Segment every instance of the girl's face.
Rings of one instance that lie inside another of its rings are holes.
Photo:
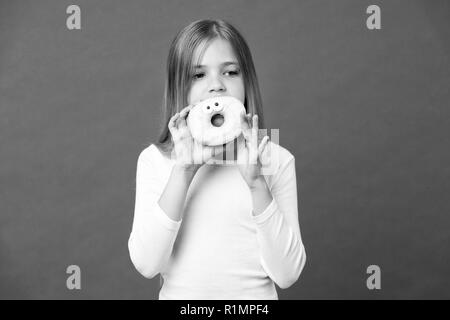
[[[191,88],[188,94],[188,104],[193,104],[206,99],[222,95],[232,96],[244,103],[245,97],[245,93],[243,77],[238,62],[231,46],[228,41],[216,37],[209,45],[206,49],[199,65],[194,67],[194,73],[192,76]],[[196,62],[198,60],[199,48],[197,48],[194,57]]]

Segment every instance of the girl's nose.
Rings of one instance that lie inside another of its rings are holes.
[[[213,77],[211,80],[209,87],[209,91],[211,92],[218,91],[225,91],[225,87],[222,81],[217,77]]]

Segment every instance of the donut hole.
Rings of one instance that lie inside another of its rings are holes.
[[[218,127],[222,126],[224,122],[224,119],[223,115],[219,114],[215,114],[211,119],[211,122],[213,126]]]

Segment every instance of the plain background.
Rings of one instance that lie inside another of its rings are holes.
[[[383,299],[450,298],[450,199],[450,93],[450,1],[444,1],[176,1],[16,1],[0,0],[0,298],[51,299],[157,299],[159,280],[142,278],[130,262],[127,246],[134,210],[136,164],[139,153],[156,139],[162,124],[162,103],[165,66],[169,45],[178,30],[194,20],[206,18],[224,18],[241,30],[251,49],[263,94],[266,128],[280,128],[280,143],[296,156],[300,225],[307,252],[307,263],[299,281],[287,290],[278,290],[280,299]],[[66,27],[66,9],[71,3],[81,6],[82,31],[69,31]],[[82,290],[69,291],[66,287],[66,268],[73,264],[81,266]],[[371,3],[381,6],[382,30],[368,30],[366,9]],[[368,291],[366,268],[373,263],[381,268],[381,290]]]

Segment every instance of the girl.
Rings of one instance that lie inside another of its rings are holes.
[[[304,266],[306,257],[298,221],[295,158],[288,150],[273,142],[258,137],[259,128],[263,123],[261,99],[255,69],[248,46],[239,32],[230,24],[222,20],[200,20],[192,23],[179,32],[171,44],[167,62],[167,76],[164,101],[166,120],[158,142],[149,146],[140,153],[137,164],[135,209],[133,223],[128,245],[131,260],[138,271],[148,279],[160,274],[164,282],[159,293],[159,299],[187,300],[192,299],[278,299],[275,284],[284,289],[296,282]],[[244,104],[247,114],[243,116],[243,133],[237,139],[237,163],[229,165],[211,163],[224,155],[224,149],[201,146],[192,138],[185,121],[196,102],[220,95],[234,96]],[[262,164],[268,161],[276,165],[271,174],[263,175]]]

